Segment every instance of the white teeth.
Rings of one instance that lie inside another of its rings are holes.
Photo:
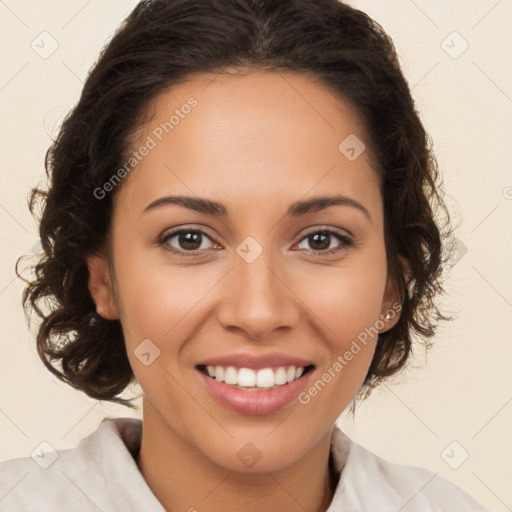
[[[227,384],[234,385],[238,384],[238,378],[236,369],[231,366],[226,369],[224,377],[224,382]]]
[[[295,374],[296,370],[295,366],[292,366],[288,368],[286,373],[287,379],[288,384],[294,380],[295,380]]]
[[[226,384],[249,388],[272,388],[276,386],[284,385],[300,378],[304,373],[305,368],[292,366],[288,367],[280,367],[275,370],[271,368],[266,368],[255,370],[245,367],[238,370],[232,366],[227,367],[217,366],[207,366],[206,369],[209,376],[219,382],[225,382]]]
[[[267,368],[258,370],[256,378],[256,386],[262,388],[269,388],[274,386],[274,380],[275,382],[274,373],[271,368]]]
[[[237,385],[247,387],[252,387],[256,386],[257,379],[256,374],[253,369],[245,368],[241,368],[238,373],[238,379]]]
[[[222,382],[224,381],[224,371],[223,367],[219,366],[217,366],[214,368],[210,366],[210,367],[207,368],[214,370],[214,376],[217,381]]]
[[[282,385],[287,383],[286,371],[284,367],[279,367],[275,372],[275,385]]]

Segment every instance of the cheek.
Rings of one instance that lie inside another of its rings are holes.
[[[326,351],[315,379],[299,398],[299,402],[305,406],[311,416],[325,417],[333,422],[351,401],[364,381],[373,357],[378,336],[376,325],[380,315],[386,275],[385,265],[376,264],[356,272],[354,266],[339,268],[328,274],[318,274],[317,279],[308,279],[303,281],[305,294],[307,284],[310,283],[306,301],[313,313],[310,318],[316,317],[315,329]]]
[[[201,266],[180,266],[176,263],[167,265],[143,258],[135,249],[128,248],[116,258],[116,270],[117,296],[123,327],[126,332],[127,344],[135,344],[146,338],[162,341],[177,336],[185,328],[190,314],[200,308],[201,300],[205,298],[206,292],[213,287],[217,279],[212,271],[208,272],[201,270]]]
[[[344,349],[344,346],[377,321],[381,312],[382,304],[386,281],[386,265],[385,256],[381,258],[374,257],[368,258],[354,254],[355,255],[338,267],[324,268],[317,268],[299,277],[294,284],[294,289],[311,311],[319,320],[318,324],[322,326],[326,337],[338,352]]]

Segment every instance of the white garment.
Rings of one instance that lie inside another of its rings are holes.
[[[165,512],[138,469],[134,456],[139,450],[142,431],[142,420],[130,418],[105,418],[96,431],[81,441],[78,447],[34,457],[39,463],[29,457],[0,461],[0,512],[99,512]],[[332,501],[326,512],[445,512],[484,512],[485,508],[472,499],[467,493],[436,474],[421,468],[387,462],[349,439],[339,428],[335,426],[331,446],[337,471],[342,473]],[[54,462],[45,469],[39,466],[47,465],[57,456]]]

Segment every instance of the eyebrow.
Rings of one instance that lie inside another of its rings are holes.
[[[166,205],[177,205],[202,213],[219,217],[229,217],[227,208],[223,203],[203,198],[179,195],[177,196],[167,196],[159,198],[152,202],[144,209],[143,213],[147,212]],[[360,203],[349,197],[341,195],[335,196],[323,196],[295,202],[290,205],[285,216],[292,217],[296,217],[310,213],[320,211],[335,205],[348,206],[356,209],[363,213],[371,223],[372,219],[367,209]]]

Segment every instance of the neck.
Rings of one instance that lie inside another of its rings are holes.
[[[139,469],[156,497],[167,511],[238,512],[243,505],[244,512],[258,512],[262,510],[278,510],[282,512],[301,512],[308,511],[325,512],[331,502],[338,479],[332,461],[329,456],[331,429],[310,452],[290,466],[280,470],[255,473],[236,472],[218,465],[189,444],[167,425],[153,408],[144,407],[144,425],[141,446],[137,459]]]

